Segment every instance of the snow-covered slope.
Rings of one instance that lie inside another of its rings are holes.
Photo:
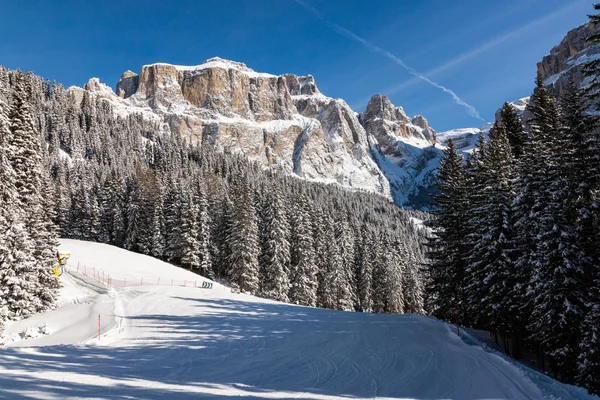
[[[137,399],[160,398],[334,399],[343,398],[435,399],[440,398],[467,399],[495,398],[514,399],[592,399],[583,390],[556,382],[483,347],[464,333],[458,338],[453,327],[431,318],[414,315],[380,315],[342,312],[288,305],[235,293],[215,283],[212,289],[199,288],[201,278],[177,267],[106,245],[63,239],[63,245],[71,250],[70,271],[61,278],[63,285],[60,308],[8,326],[9,333],[47,324],[48,336],[12,342],[0,349],[0,398],[99,398],[124,398]],[[101,317],[101,339],[97,340],[98,313]],[[110,274],[111,288],[98,281],[107,282]]]

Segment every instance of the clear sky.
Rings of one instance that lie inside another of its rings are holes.
[[[258,72],[312,74],[324,95],[344,98],[357,112],[363,111],[370,97],[376,93],[387,95],[395,105],[402,105],[409,115],[423,114],[436,130],[480,126],[484,122],[472,116],[477,112],[488,122],[503,102],[529,95],[532,91],[537,62],[572,29],[587,21],[586,13],[591,13],[593,0],[325,0],[172,0],[116,1],[107,0],[19,1],[1,0],[0,5],[0,64],[33,72],[66,85],[82,85],[91,77],[97,77],[114,88],[121,74],[129,69],[138,73],[142,65],[157,62],[196,66],[214,55],[243,62]],[[424,75],[431,83],[415,77],[414,73]],[[441,87],[454,92],[459,101]]]

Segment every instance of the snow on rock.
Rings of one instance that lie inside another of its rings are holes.
[[[600,45],[589,42],[585,40],[593,34],[600,32],[600,25],[586,23],[570,31],[561,42],[550,51],[537,66],[538,71],[541,75],[545,85],[551,86],[556,97],[561,97],[564,93],[571,76],[577,85],[581,85],[584,79],[582,71],[582,65],[590,61],[600,59]]]
[[[424,117],[418,116],[410,119],[401,107],[395,107],[386,96],[376,95],[371,98],[366,110],[361,116],[362,121],[367,133],[375,138],[377,144],[373,150],[376,161],[390,183],[393,197],[397,204],[407,207],[426,208],[430,201],[429,196],[435,185],[435,170],[439,164],[441,152],[436,146],[436,133],[428,124]]]
[[[72,240],[62,240],[71,250],[70,271],[60,295],[70,288],[69,298],[79,292],[76,303],[62,303],[58,309],[21,321],[34,329],[48,323],[49,334],[8,344],[0,349],[0,398],[217,398],[314,399],[329,400],[353,398],[410,399],[454,398],[459,399],[503,398],[508,399],[594,399],[583,390],[559,383],[525,367],[487,348],[463,333],[458,338],[453,327],[432,318],[416,315],[381,315],[335,311],[284,304],[232,292],[217,284],[211,289],[177,286],[143,285],[108,288],[76,271],[76,261],[87,263],[115,276],[134,278],[142,276],[183,278],[196,275],[166,263],[110,246]],[[96,337],[98,313],[103,321],[100,341]]]
[[[277,76],[266,73],[259,73],[247,67],[244,63],[223,59],[219,57],[214,57],[207,60],[202,64],[194,66],[188,66],[174,65],[166,63],[156,63],[144,66],[163,65],[172,66],[179,71],[197,71],[206,69],[219,68],[227,70],[234,69],[248,75],[248,76],[253,77],[272,78]]]
[[[197,66],[182,66],[163,63],[144,65],[138,75],[128,70],[121,76],[115,94],[106,90],[97,80],[91,80],[86,89],[91,93],[111,102],[116,114],[122,117],[132,113],[140,113],[143,117],[156,122],[164,129],[219,148],[242,153],[261,164],[265,168],[272,168],[308,180],[335,183],[347,188],[365,190],[391,198],[389,184],[370,154],[370,142],[354,111],[342,100],[329,98],[320,93],[312,76],[297,76],[292,74],[276,75],[255,72],[242,63],[216,58],[212,58]]]

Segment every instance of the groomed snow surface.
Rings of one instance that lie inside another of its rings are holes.
[[[337,399],[341,398],[436,399],[592,399],[584,390],[559,383],[515,363],[466,336],[458,337],[455,328],[432,318],[414,315],[380,315],[342,312],[288,305],[236,293],[215,283],[212,289],[200,289],[202,278],[178,267],[107,245],[63,239],[62,245],[71,251],[70,270],[61,277],[62,286],[59,309],[9,325],[7,329],[8,343],[0,349],[0,398],[99,399],[113,398],[144,399],[160,398],[169,399],[205,398],[222,399]],[[101,317],[101,338],[97,339],[98,313]],[[33,337],[26,339],[19,335],[29,329]],[[111,288],[107,288],[108,274],[111,278]]]

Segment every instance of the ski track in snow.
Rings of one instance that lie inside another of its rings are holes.
[[[11,343],[0,349],[0,398],[14,399],[27,398],[59,399],[68,398],[102,399],[111,398],[145,399],[149,398],[282,399],[317,399],[328,400],[344,398],[433,399],[442,398],[465,399],[501,398],[510,399],[593,399],[581,389],[561,384],[515,363],[481,346],[470,337],[459,338],[450,326],[432,318],[414,315],[381,315],[343,312],[294,306],[233,293],[215,282],[212,290],[189,287],[163,286],[134,286],[109,290],[91,278],[72,271],[61,278],[64,286],[59,308],[7,326],[7,332],[16,332],[28,326],[39,326],[42,321],[50,327],[50,335]],[[159,276],[193,280],[199,277],[177,267],[109,246],[63,239],[73,254],[70,265],[89,263],[120,279],[153,281]],[[99,341],[95,338],[98,312],[102,318],[102,335]]]

